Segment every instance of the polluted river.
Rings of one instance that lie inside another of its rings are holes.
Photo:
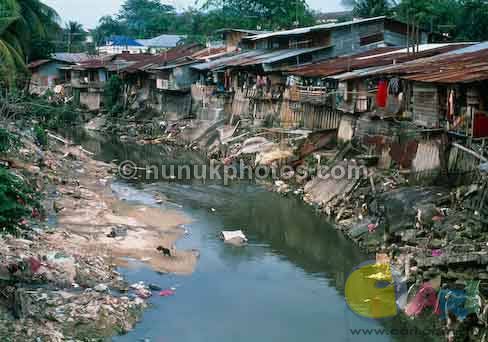
[[[187,181],[117,181],[112,184],[112,191],[123,200],[155,207],[161,206],[180,211],[192,220],[184,226],[188,233],[175,244],[178,250],[198,250],[200,257],[194,274],[182,276],[155,272],[147,265],[131,260],[120,271],[130,283],[143,282],[175,290],[174,296],[166,297],[155,295],[150,299],[150,305],[134,330],[126,335],[113,338],[116,342],[142,341],[146,342],[251,341],[260,342],[279,341],[286,342],[307,341],[431,341],[432,337],[407,335],[402,337],[401,331],[412,328],[412,322],[401,317],[380,321],[360,317],[348,308],[344,295],[345,281],[354,268],[372,258],[363,253],[310,207],[291,195],[287,197],[270,192],[260,185],[252,182],[234,182],[226,186],[219,182]],[[206,162],[202,155],[159,145],[140,146],[121,142],[117,139],[79,132],[69,134],[73,140],[95,154],[96,159],[104,161],[134,160],[139,165],[162,165]],[[249,240],[248,246],[238,247],[225,244],[218,238],[222,230],[243,230]],[[155,193],[166,199],[161,205],[155,200]],[[418,320],[415,324],[429,324]],[[392,337],[391,331],[398,332]]]

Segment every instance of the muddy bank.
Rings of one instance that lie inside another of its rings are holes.
[[[49,134],[49,146],[42,150],[34,144],[29,133],[21,132],[11,126],[11,131],[22,136],[21,142],[22,148],[14,154],[2,156],[2,161],[8,166],[8,170],[22,179],[29,179],[43,195],[44,214],[37,213],[25,221],[25,228],[17,237],[6,235],[0,238],[0,286],[1,292],[0,335],[4,341],[96,341],[131,330],[147,305],[146,301],[153,293],[147,284],[137,284],[130,286],[117,271],[117,267],[126,263],[128,257],[148,264],[159,273],[192,274],[198,258],[198,251],[177,251],[173,244],[186,233],[183,225],[191,221],[181,213],[165,207],[163,198],[154,199],[157,205],[148,207],[119,200],[111,187],[114,166],[93,160],[90,153],[53,134]],[[162,253],[163,248],[170,251],[169,256]]]

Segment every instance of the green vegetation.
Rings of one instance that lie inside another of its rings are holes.
[[[64,39],[63,39],[66,43],[66,52],[84,52],[86,47],[85,42],[87,35],[84,29],[82,24],[74,21],[69,21],[66,26],[64,30]]]
[[[482,41],[488,39],[488,32],[485,27],[488,23],[488,1],[484,0],[401,0],[397,1],[389,0],[343,0],[343,4],[353,9],[354,15],[366,18],[384,15],[393,16],[402,20],[416,23],[430,31],[443,34],[445,39],[453,41]]]
[[[179,13],[170,5],[162,4],[160,0],[125,0],[121,10],[117,16],[106,16],[101,19],[95,33],[96,41],[102,45],[104,39],[113,35],[128,35],[135,38],[150,38],[165,33],[175,33],[187,35],[187,41],[196,41],[204,43],[211,39],[215,30],[228,27],[248,29],[274,30],[313,25],[315,13],[310,9],[305,0],[291,1],[279,0],[206,0],[196,3],[199,7],[191,7]],[[353,16],[365,18],[386,15],[406,21],[418,23],[427,30],[443,34],[446,40],[459,41],[464,40],[479,41],[488,39],[488,31],[484,29],[488,21],[488,1],[483,0],[343,0],[343,4],[352,10],[353,15],[342,19],[347,20]]]
[[[11,152],[16,149],[20,146],[20,141],[18,137],[7,130],[3,128],[0,128],[0,154],[5,154]]]
[[[187,41],[195,41],[206,42],[212,35],[215,30],[228,27],[269,30],[284,29],[314,24],[314,17],[305,0],[290,1],[286,0],[206,0],[197,8],[191,7],[182,12],[177,12],[173,6],[164,4],[159,0],[125,0],[120,12],[116,17],[108,16],[102,17],[95,32],[95,37],[98,44],[102,44],[105,38],[115,35],[128,35],[135,38],[149,38],[166,33],[184,34],[188,36]]]
[[[24,226],[23,220],[32,216],[40,212],[40,205],[33,190],[23,178],[7,170],[4,166],[0,166],[0,234],[7,233],[17,235]],[[15,134],[10,132],[4,128],[0,128],[0,159],[14,153],[20,146],[20,138]]]
[[[119,102],[119,98],[121,94],[123,87],[123,83],[119,76],[113,75],[109,80],[105,86],[104,93],[105,102],[105,106],[109,111],[114,112],[115,108]],[[119,108],[116,109],[119,110]]]
[[[40,58],[46,53],[43,47],[49,44],[52,39],[54,34],[59,30],[58,22],[59,18],[56,12],[51,8],[43,3],[39,0],[0,0],[0,81],[10,87],[15,86],[16,81],[20,80],[26,74],[25,61]]]
[[[33,190],[23,179],[7,170],[3,167],[0,167],[0,233],[6,233],[18,235],[20,231],[25,225],[22,220],[33,216],[33,213],[40,211],[40,205]]]
[[[35,125],[33,129],[34,129],[34,134],[37,144],[42,147],[46,147],[48,144],[48,140],[47,135],[45,130],[42,126],[38,125]]]

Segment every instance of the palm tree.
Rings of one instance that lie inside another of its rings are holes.
[[[75,52],[72,50],[81,50],[84,42],[86,38],[87,34],[83,27],[83,25],[77,22],[73,21],[69,21],[65,29],[65,33],[67,36],[67,40],[68,52]]]
[[[55,32],[59,29],[59,15],[50,7],[37,0],[1,0],[0,5],[0,78],[10,84],[15,80],[16,73],[25,71],[25,63],[33,51],[32,46],[33,40],[46,40]]]

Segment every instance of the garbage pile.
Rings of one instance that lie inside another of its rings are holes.
[[[56,249],[40,235],[31,240],[19,239],[8,237],[0,239],[0,287],[6,306],[15,316],[15,320],[9,319],[3,326],[11,330],[1,336],[15,336],[15,340],[30,341],[40,337],[42,341],[63,341],[80,337],[100,338],[128,331],[135,325],[139,316],[146,305],[143,298],[124,296],[127,286],[118,272],[109,264],[99,257],[72,254],[62,248]],[[44,329],[47,325],[51,329]]]

